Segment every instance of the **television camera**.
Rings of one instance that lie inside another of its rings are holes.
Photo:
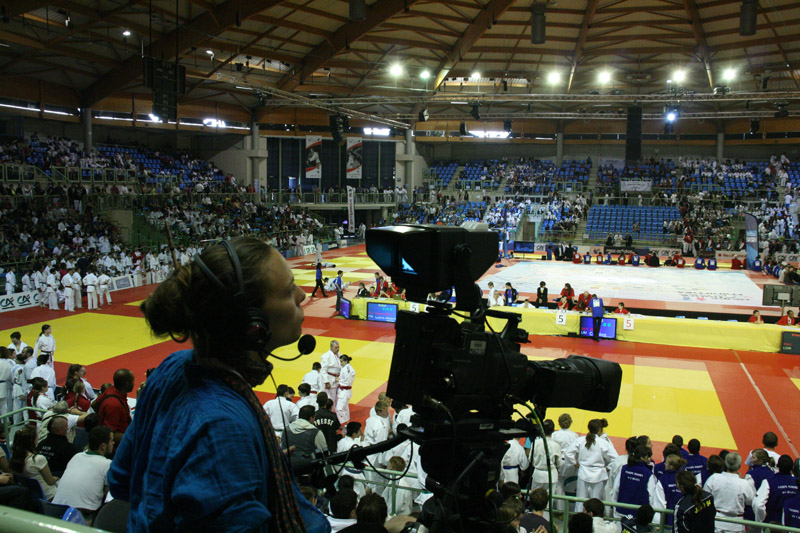
[[[551,361],[530,361],[520,350],[520,343],[528,343],[528,333],[520,327],[521,315],[487,308],[476,280],[494,264],[498,249],[498,234],[487,230],[423,225],[403,225],[366,230],[367,253],[413,301],[425,302],[431,292],[455,288],[456,304],[429,301],[425,312],[399,311],[396,324],[396,338],[386,395],[414,408],[411,428],[373,451],[368,448],[350,451],[350,459],[387,449],[408,438],[420,444],[422,467],[427,474],[426,486],[434,495],[424,508],[420,521],[431,531],[488,531],[497,521],[495,504],[486,496],[496,488],[508,440],[534,435],[534,425],[524,417],[516,422],[512,419],[517,404],[533,403],[542,418],[547,407],[570,407],[611,413],[617,405],[622,373],[618,363],[574,355]],[[324,460],[329,463],[346,460],[341,453]]]

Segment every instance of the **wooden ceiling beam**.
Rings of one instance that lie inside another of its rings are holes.
[[[567,93],[570,92],[577,67],[582,58],[585,47],[589,29],[598,7],[599,0],[588,0],[586,9],[583,15],[577,41],[573,52],[569,77],[567,87]]]
[[[683,0],[683,4],[687,14],[689,16],[691,25],[698,48],[698,53],[703,62],[706,72],[710,88],[714,88],[713,68],[711,59],[712,51],[708,43],[707,38],[702,23],[697,4],[695,0]]]
[[[455,65],[459,63],[466,54],[471,51],[481,53],[477,50],[472,50],[475,44],[494,24],[511,5],[514,0],[490,0],[484,7],[448,52],[447,57],[440,61],[435,70],[436,74],[432,89],[437,90],[444,79]]]
[[[334,33],[329,40],[324,40],[306,55],[301,62],[301,68],[296,72],[285,76],[278,84],[279,88],[289,91],[301,84],[335,55],[363,37],[370,31],[415,4],[419,0],[380,0],[367,7],[366,21],[347,22]]]
[[[432,42],[390,37],[385,37],[373,35],[365,35],[358,40],[361,42],[367,42],[394,45],[402,45],[414,48],[418,48],[436,50],[447,52],[451,51],[451,47],[445,44]]]
[[[51,2],[47,0],[0,0],[0,12],[2,12],[5,17],[12,18],[41,8],[51,4]]]
[[[209,35],[218,35],[238,22],[249,18],[269,8],[280,4],[284,0],[228,0],[217,8],[216,18],[207,12],[198,16],[186,25],[172,31],[160,40],[154,42],[145,49],[145,56],[164,58],[170,60],[178,56],[181,52],[206,40]],[[92,84],[84,93],[84,107],[91,107],[106,97],[121,89],[142,75],[142,59],[137,55],[133,55],[119,68],[115,69]],[[176,32],[179,38],[176,43]]]

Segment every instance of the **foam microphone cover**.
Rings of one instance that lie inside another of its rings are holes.
[[[309,354],[313,352],[316,346],[316,339],[311,335],[306,334],[301,337],[298,342],[298,352],[304,355]]]

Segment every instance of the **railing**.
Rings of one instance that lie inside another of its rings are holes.
[[[27,406],[7,413],[0,417],[0,422],[2,423],[3,433],[6,437],[8,443],[12,440],[10,438],[12,428],[13,429],[24,426],[29,421],[25,420],[18,423],[13,423],[14,416],[17,414],[23,414],[26,412],[34,412],[45,413],[47,410],[33,407],[27,407]]]
[[[101,183],[105,184],[118,183],[131,183],[137,181],[137,177],[144,174],[138,170],[111,168],[52,166],[45,170],[36,165],[9,163],[0,164],[0,181],[9,183],[32,182],[38,179],[44,179],[55,182],[78,183]],[[159,176],[171,183],[177,180],[177,176]]]
[[[95,533],[99,530],[28,512],[0,506],[0,521],[3,533],[51,533],[56,531],[70,533]],[[397,508],[395,498],[398,490],[405,490],[417,493],[423,492],[421,488],[400,486],[398,482],[401,477],[416,479],[416,475],[409,473],[403,475],[395,471],[376,469],[391,479],[378,481],[357,479],[356,482],[374,486],[391,488],[392,499],[386,502],[390,515],[394,515]],[[571,515],[575,513],[569,509],[575,502],[583,502],[587,499],[564,495],[552,494],[552,500],[564,502],[561,509],[551,509],[550,518],[551,523],[561,525],[560,530],[566,532]],[[763,533],[800,533],[800,529],[774,524],[717,516],[714,521],[741,525]],[[653,508],[658,517],[658,522],[655,526],[654,533],[669,533],[673,529],[666,525],[667,517],[674,514],[672,510],[661,508]],[[603,500],[602,503],[608,508],[619,507],[634,510],[639,509],[638,505]],[[619,518],[607,516],[603,519],[612,522],[618,522]],[[376,472],[371,468],[365,468],[364,472]],[[524,497],[528,491],[522,491]]]

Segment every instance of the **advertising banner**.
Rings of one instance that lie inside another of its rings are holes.
[[[745,239],[747,256],[747,260],[746,264],[747,268],[752,268],[755,261],[758,257],[759,250],[758,245],[758,220],[751,214],[748,213],[744,214],[745,228]]]
[[[29,292],[21,292],[8,295],[4,295],[0,296],[0,312],[12,311],[40,305],[39,304],[39,295],[38,291],[31,291]]]
[[[322,140],[321,136],[307,136],[306,139],[305,158],[306,178],[311,179],[321,179],[321,146]]]
[[[620,183],[620,192],[650,192],[652,188],[652,181],[628,180],[621,180]]]
[[[354,206],[355,198],[355,188],[351,186],[347,186],[347,193],[348,215],[348,230],[351,234],[355,232],[355,210]]]
[[[348,137],[347,140],[346,157],[346,175],[347,179],[353,179],[360,180],[362,177],[362,138],[354,137]]]

